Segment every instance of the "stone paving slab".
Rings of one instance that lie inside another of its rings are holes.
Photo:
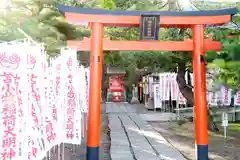
[[[156,131],[145,121],[139,116],[138,111],[136,107],[130,107],[133,105],[125,104],[117,104],[111,103],[113,104],[107,104],[107,109],[109,120],[109,124],[111,140],[111,147],[110,151],[112,160],[118,160],[122,159],[131,160],[185,160],[181,153],[170,145],[163,137],[163,136]]]
[[[111,142],[111,146],[110,150],[111,158],[113,160],[125,160],[123,159],[130,160],[134,160],[132,155],[129,143],[128,138],[125,133],[124,129],[122,128],[122,124],[118,116],[112,115],[108,115],[109,119],[109,123]]]
[[[135,123],[131,120],[129,116],[125,115],[121,115],[120,118],[122,121],[124,125],[130,140],[136,159],[141,160],[151,159],[155,159],[157,158],[156,155],[146,139],[145,138],[140,132],[139,134],[139,130]]]
[[[129,107],[129,104],[125,103],[107,103],[106,106],[106,112],[109,113],[146,113],[146,109],[143,106],[143,104],[135,104],[130,106],[132,107]]]
[[[136,115],[131,115],[130,117],[138,124],[141,129],[141,130],[145,136],[146,136],[153,147],[157,150],[159,154],[162,159],[172,159],[181,160],[185,160],[185,159],[182,155],[177,149],[173,148],[173,146],[167,142],[167,140],[160,134],[155,130],[146,122],[142,120],[140,116]]]

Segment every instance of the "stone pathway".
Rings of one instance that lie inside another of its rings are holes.
[[[138,104],[137,105],[133,105],[121,103],[111,103],[102,105],[101,110],[101,133],[100,160],[186,160],[179,151],[174,148],[156,131],[145,121],[139,116],[139,114],[148,112],[144,108]],[[82,160],[86,159],[86,129],[85,131],[85,135],[82,141],[81,145],[64,144],[60,148],[56,147],[51,150],[50,158],[46,158],[44,159],[57,160]]]
[[[111,141],[111,145],[110,152],[112,160],[125,160],[123,159],[130,160],[186,160],[181,153],[170,145],[165,139],[146,122],[140,117],[138,113],[140,112],[141,108],[134,105],[127,104],[123,103],[111,103],[106,105],[106,112],[108,113],[110,133]]]

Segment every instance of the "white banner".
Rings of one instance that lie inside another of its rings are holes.
[[[7,45],[1,44],[0,49],[0,86],[1,90],[0,95],[1,100],[0,104],[1,110],[0,119],[1,117],[0,127],[1,159],[6,160],[10,159],[13,160],[23,159],[27,159],[27,155],[25,150],[25,154],[19,155],[19,148],[23,149],[24,148],[26,149],[27,142],[26,135],[25,121],[26,119],[25,115],[27,111],[23,106],[24,101],[27,100],[27,94],[24,93],[24,89],[26,90],[27,83],[26,79],[27,75],[26,72],[22,72],[27,69],[27,55],[23,52],[19,52],[23,46],[15,45],[13,48],[11,45]]]
[[[164,100],[165,88],[166,90],[165,83],[165,75],[163,74],[159,74],[159,81],[160,91],[160,95],[159,95],[161,100]],[[154,91],[154,88],[153,89]]]
[[[169,74],[171,85],[170,84],[171,94],[171,100],[176,101],[178,97],[178,94],[179,90],[178,85],[176,80],[177,76],[177,74],[171,73]]]
[[[89,89],[87,82],[89,82],[89,77],[85,82],[85,76],[86,72],[84,68],[80,69],[77,62],[76,50],[62,50],[61,56],[47,60],[47,56],[42,48],[39,46],[26,43],[2,43],[0,46],[0,86],[1,90],[0,95],[0,105],[1,109],[0,116],[0,141],[1,145],[0,152],[2,160],[38,160],[43,159],[51,148],[64,142],[68,143],[77,144],[81,143],[81,129],[82,112],[86,106],[86,96],[85,91]]]
[[[34,159],[38,160],[39,158],[43,158],[44,153],[45,155],[45,150],[40,146],[44,146],[45,141],[44,132],[42,125],[44,125],[44,120],[43,115],[44,111],[44,106],[42,106],[42,100],[45,97],[41,97],[41,80],[42,62],[41,64],[42,57],[42,53],[43,55],[41,48],[40,48],[36,46],[29,46],[27,50],[28,70],[27,69],[28,79],[28,89],[26,88],[28,92],[28,111],[27,115],[28,119],[27,124],[27,132],[26,130],[27,135],[28,149],[27,147],[28,155],[29,159],[34,160]]]
[[[178,101],[179,99],[178,104],[183,104],[184,106],[187,102],[186,98],[184,97],[180,91],[179,92],[179,97]]]
[[[149,97],[152,98],[153,96],[153,90],[152,85],[153,81],[153,77],[149,77],[149,87],[148,85],[149,91]]]
[[[215,106],[218,104],[218,96],[217,92],[209,92],[209,104]]]
[[[240,105],[240,90],[239,90],[234,97],[234,105]]]
[[[162,104],[161,106],[162,102],[160,98],[160,96],[159,83],[153,83],[154,93],[154,108],[162,108]]]
[[[89,91],[90,87],[90,70],[89,69],[85,69],[85,75],[86,89],[86,93],[85,91],[86,95],[85,93],[86,97],[86,108],[87,108],[86,112],[88,112],[89,102],[89,93],[90,89]]]
[[[230,106],[231,100],[231,91],[228,87],[224,86],[222,86],[221,89],[222,100],[222,104],[226,106]]]
[[[76,77],[77,65],[77,58],[76,51],[74,50],[67,50],[63,49],[62,52],[63,59],[62,63],[65,64],[64,67],[63,74],[64,72],[64,78],[66,79],[65,84],[65,90],[64,100],[65,98],[64,106],[66,106],[64,109],[64,134],[63,136],[66,143],[69,143],[78,144],[81,139],[81,123],[80,106],[75,105],[80,103],[76,103],[77,98],[75,93],[77,81]]]

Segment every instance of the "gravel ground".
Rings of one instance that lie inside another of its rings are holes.
[[[48,152],[47,157],[48,158],[44,158],[44,160],[85,160],[86,158],[86,140],[87,136],[86,131],[85,129],[85,136],[83,137],[81,145],[63,144],[56,146],[55,147],[51,149],[50,154]],[[108,127],[108,117],[106,113],[106,108],[104,104],[101,107],[101,126],[100,151],[100,160],[110,160],[110,147],[111,143],[109,130]],[[86,114],[85,117],[86,119]],[[64,147],[64,152],[63,150]]]
[[[176,148],[187,158],[190,160],[195,160],[195,152],[194,147],[195,149],[194,140],[194,134],[193,125],[192,123],[188,123],[184,124],[181,126],[177,125],[176,122],[148,122],[160,133]],[[239,132],[234,132],[230,131],[229,130],[227,139],[225,141],[223,135],[222,130],[218,133],[219,134],[209,133],[209,158],[213,160],[240,160],[240,136]]]

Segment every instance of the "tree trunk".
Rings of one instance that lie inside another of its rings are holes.
[[[179,88],[179,89],[182,94],[186,99],[188,104],[194,106],[194,99],[192,90],[192,86],[188,85],[186,82],[185,78],[186,64],[183,62],[179,63],[178,64],[177,80],[176,78]],[[208,108],[208,129],[213,132],[215,132],[219,131],[219,130],[216,124],[213,119],[213,117]]]
[[[188,104],[193,106],[194,102],[193,94],[192,90],[192,86],[191,86],[187,84],[185,79],[186,63],[184,62],[180,63],[178,63],[178,70],[177,77],[177,81],[180,91],[182,94],[186,99]],[[208,129],[211,131],[218,131],[218,129],[214,121],[213,122],[213,118],[208,109]],[[169,7],[169,11],[177,11],[178,9],[177,4],[177,0],[168,0]],[[182,32],[178,34],[182,34],[184,33],[183,29]],[[170,33],[169,35],[171,35]]]
[[[186,65],[183,61],[182,63],[178,63],[177,81],[180,91],[185,98],[186,98],[188,104],[193,105],[193,98],[194,100],[193,96],[192,87],[186,83],[185,77]]]

